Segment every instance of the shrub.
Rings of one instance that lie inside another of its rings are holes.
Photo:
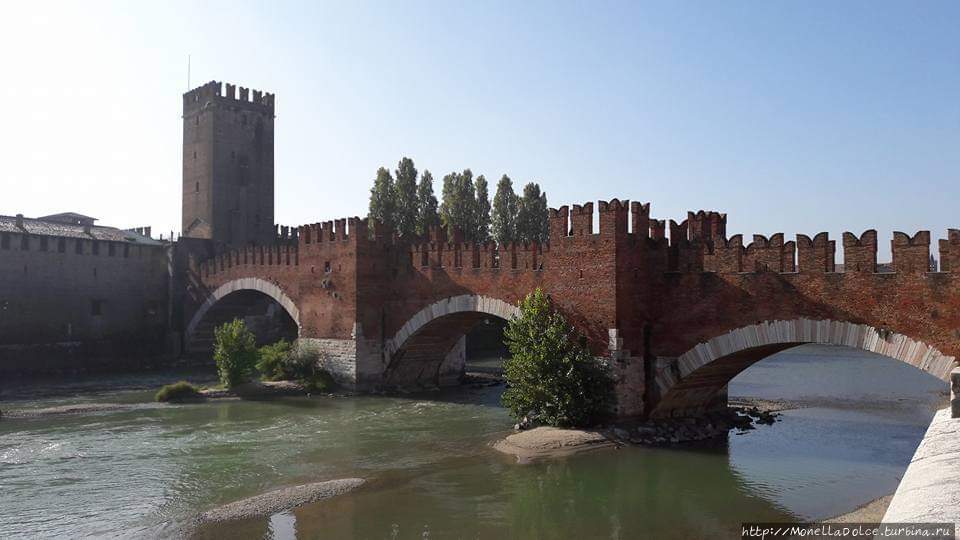
[[[508,386],[501,399],[514,417],[519,419],[531,413],[542,423],[562,427],[586,426],[602,420],[609,413],[612,402],[612,381],[605,366],[596,361],[586,346],[582,337],[551,304],[547,296],[538,288],[520,303],[521,315],[509,321],[504,333],[512,357],[504,362],[504,372]]]
[[[321,368],[317,367],[310,376],[306,377],[302,380],[307,391],[313,393],[333,390],[336,386],[335,380],[329,372]]]
[[[181,381],[163,386],[155,395],[155,400],[159,402],[181,401],[200,397],[200,393],[196,387],[187,381]]]
[[[264,380],[272,381],[283,380],[290,378],[289,369],[289,365],[291,357],[291,344],[283,338],[277,342],[260,348],[258,352],[258,359],[256,367]]]
[[[215,344],[214,355],[220,380],[223,385],[229,388],[248,381],[254,372],[257,360],[257,351],[254,334],[248,329],[243,321],[239,318],[215,328]]]

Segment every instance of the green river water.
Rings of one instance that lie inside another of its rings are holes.
[[[399,397],[288,398],[265,401],[224,400],[186,405],[154,405],[150,388],[180,377],[177,373],[62,383],[0,388],[0,409],[11,411],[85,402],[133,404],[133,409],[79,415],[0,419],[0,538],[41,537],[175,537],[185,534],[213,538],[738,538],[740,521],[820,519],[839,514],[894,490],[945,389],[945,384],[896,361],[843,349],[803,347],[761,362],[742,374],[729,386],[731,395],[807,401],[810,406],[786,412],[780,422],[730,437],[711,447],[623,448],[522,465],[490,448],[489,444],[509,433],[512,422],[498,401],[502,387],[461,387],[434,394]],[[262,519],[194,530],[185,527],[198,512],[282,486],[346,477],[366,477],[368,484],[351,494]]]

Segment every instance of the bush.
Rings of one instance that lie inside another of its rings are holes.
[[[260,348],[258,352],[258,359],[256,367],[264,380],[273,381],[290,379],[289,366],[291,355],[291,344],[283,338],[277,342]]]
[[[228,388],[247,382],[255,371],[258,356],[254,334],[248,329],[243,321],[239,318],[215,328],[215,344],[214,355],[221,383]]]
[[[282,338],[281,340],[271,345],[261,347],[258,352],[259,358],[256,367],[265,380],[275,381],[280,380],[294,380],[302,382],[307,390],[311,392],[320,392],[334,389],[336,385],[331,374],[319,366],[317,351],[306,350],[302,345],[294,349],[291,344]]]
[[[159,402],[181,401],[200,397],[200,393],[196,387],[187,381],[181,381],[163,386],[155,395],[155,400]]]
[[[306,390],[309,392],[314,393],[333,390],[336,386],[335,381],[330,373],[320,367],[314,369],[313,373],[309,376],[302,379]]]
[[[551,304],[547,296],[538,288],[520,303],[521,315],[509,321],[504,333],[512,357],[504,362],[504,372],[508,386],[501,400],[515,418],[520,419],[531,413],[536,416],[539,422],[558,427],[575,427],[589,425],[603,420],[610,412],[613,384],[605,366],[595,360],[579,334]]]

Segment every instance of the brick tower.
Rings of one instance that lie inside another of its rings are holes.
[[[183,95],[183,177],[182,230],[185,237],[210,239],[220,244],[235,246],[271,242],[275,236],[274,213],[274,95],[242,88],[227,83],[223,93],[220,82],[212,81]]]

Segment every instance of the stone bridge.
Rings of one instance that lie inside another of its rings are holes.
[[[699,211],[680,223],[650,218],[650,205],[613,201],[598,203],[595,217],[593,203],[550,210],[550,236],[547,245],[466,244],[459,235],[436,230],[416,243],[400,243],[390,231],[370,229],[359,217],[306,225],[285,232],[281,243],[226,252],[194,266],[194,277],[185,311],[187,341],[194,341],[215,312],[230,314],[254,296],[268,299],[288,316],[301,348],[314,352],[341,383],[361,391],[393,387],[432,386],[456,383],[464,369],[464,335],[474,324],[491,317],[508,319],[517,313],[517,300],[541,286],[586,338],[596,356],[608,362],[617,380],[618,413],[625,416],[691,415],[725,403],[727,382],[748,366],[776,352],[805,343],[826,343],[863,349],[901,360],[946,381],[960,350],[960,231],[951,229],[939,245],[941,271],[930,270],[930,233],[892,234],[892,264],[877,266],[877,231],[842,235],[843,266],[836,264],[836,242],[823,233],[787,241],[782,233],[755,237],[746,246],[741,235],[726,236],[726,214]]]

